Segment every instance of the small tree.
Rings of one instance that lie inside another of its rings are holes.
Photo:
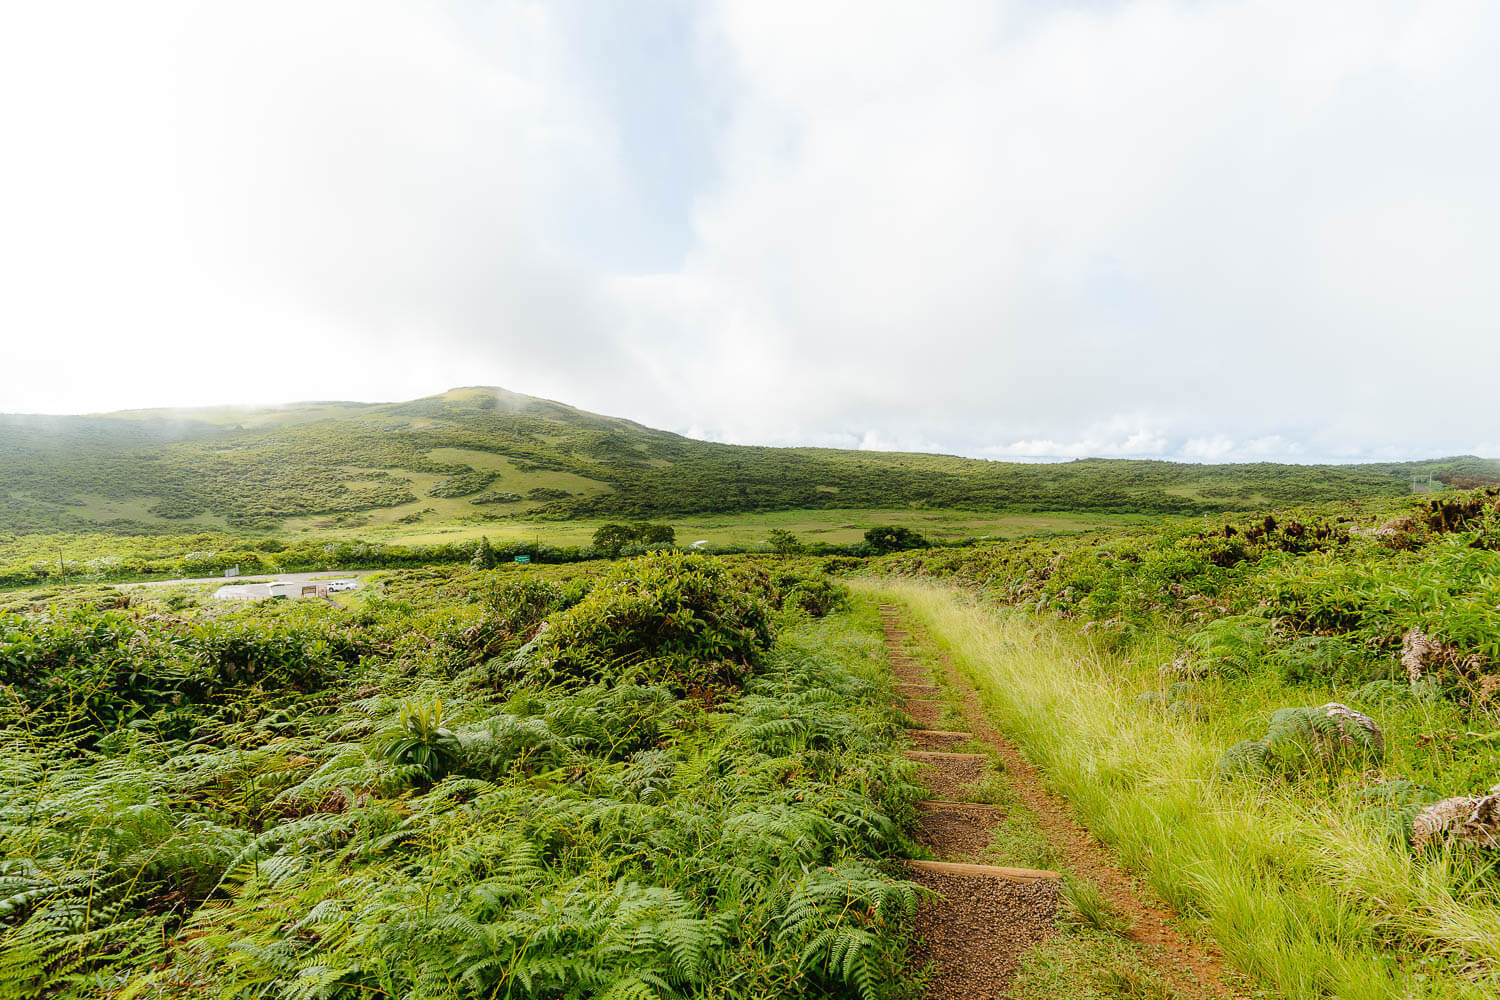
[[[470,561],[471,569],[494,569],[498,562],[498,556],[486,537],[482,537]]]
[[[794,555],[805,551],[805,546],[796,535],[786,529],[774,528],[769,531],[768,541],[772,549],[778,554],[784,556]]]
[[[671,546],[675,541],[675,530],[671,525],[652,523],[638,523],[632,526],[636,534],[635,540],[646,546]]]
[[[593,536],[593,547],[601,554],[609,558],[617,557],[625,545],[637,539],[633,526],[623,524],[608,523],[598,527]]]
[[[867,543],[878,553],[882,554],[906,549],[926,547],[931,543],[918,533],[902,526],[882,525],[868,529],[864,536]]]

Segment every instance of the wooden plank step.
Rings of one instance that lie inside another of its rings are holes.
[[[917,749],[932,751],[949,751],[972,740],[972,734],[964,732],[956,732],[927,729],[907,729],[907,736]]]
[[[904,754],[907,758],[929,763],[937,764],[947,761],[963,762],[979,760],[988,763],[989,759],[986,755],[980,754],[909,750]]]
[[[941,687],[936,684],[912,682],[897,682],[893,686],[898,692],[908,695],[936,695],[941,693]]]
[[[1060,879],[1060,874],[1054,871],[1004,867],[964,863],[927,861],[908,858],[904,863],[909,867],[919,871],[956,875],[965,875],[998,879],[1019,882],[1034,882]]]
[[[929,799],[920,801],[916,804],[920,810],[943,811],[992,811],[1002,813],[1009,813],[1005,807],[991,804],[950,800]]]

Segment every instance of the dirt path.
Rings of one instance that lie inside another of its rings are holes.
[[[964,726],[946,730],[926,729],[926,721],[942,714],[921,708],[924,728],[910,730],[916,748],[908,755],[926,764],[927,784],[937,801],[922,803],[918,839],[940,859],[967,862],[983,853],[991,829],[1004,820],[1004,809],[962,801],[984,778],[991,761],[986,755],[957,752],[978,741],[997,754],[1017,803],[1031,810],[1072,877],[1092,883],[1130,925],[1126,933],[1180,997],[1235,998],[1243,995],[1227,986],[1224,961],[1184,936],[1171,923],[1172,911],[1147,899],[1105,848],[1074,820],[1065,802],[1047,790],[1040,776],[1015,747],[989,724],[975,689],[962,678],[947,657],[937,654],[938,669],[947,676],[933,679],[905,649],[912,637],[895,607],[883,604],[880,608],[892,669],[903,683],[897,686],[898,699],[915,684],[930,685],[939,679],[958,695]],[[919,914],[918,929],[930,938],[921,957],[935,960],[940,968],[927,996],[937,999],[1002,996],[1024,949],[1048,936],[1057,899],[1056,882],[1012,883],[977,909],[992,914],[996,906],[1016,908],[1004,914],[1006,925],[1031,923],[1026,932],[984,941],[971,936],[974,914],[964,914],[964,898],[978,882],[933,881],[919,876],[918,880],[943,893],[947,900]],[[903,697],[909,716],[914,701]],[[987,881],[1003,886],[1001,878]]]
[[[957,752],[974,738],[970,732],[930,729],[948,707],[939,685],[901,649],[907,634],[898,629],[894,609],[881,608],[891,662],[899,681],[893,690],[903,710],[919,728],[909,730],[914,748],[907,755],[922,764],[922,780],[934,798],[922,804],[916,839],[940,861],[912,863],[911,877],[941,897],[922,906],[915,923],[920,943],[915,960],[936,966],[926,995],[937,1000],[989,1000],[1002,995],[1027,949],[1051,935],[1058,897],[1056,873],[970,864],[982,856],[1005,812],[997,807],[963,800],[990,775],[990,759],[980,754]]]

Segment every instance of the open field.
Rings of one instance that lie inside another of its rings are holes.
[[[1002,538],[1069,532],[1140,523],[1147,519],[1140,515],[1047,513],[1043,514],[998,514],[979,511],[891,509],[825,510],[817,509],[662,518],[675,529],[678,543],[686,546],[702,539],[713,545],[752,546],[763,544],[773,527],[790,531],[808,542],[852,543],[859,540],[868,527],[885,524],[908,527],[938,541],[981,537]],[[556,545],[586,544],[603,520],[584,519],[565,521],[499,521],[476,525],[450,525],[425,529],[419,525],[330,533],[334,538],[344,534],[383,542],[411,544],[472,541],[484,536],[494,539],[520,540],[537,539]]]
[[[176,535],[48,534],[0,535],[0,578],[9,577],[8,587],[33,586],[46,581],[60,582],[60,561],[71,580],[120,580],[147,576],[202,577],[222,575],[223,565],[239,564],[246,573],[284,569],[288,552],[321,554],[326,547],[372,545],[431,548],[433,561],[467,560],[467,552],[483,537],[498,545],[506,542],[554,548],[588,546],[601,519],[566,520],[506,520],[481,523],[425,523],[309,528],[286,535],[257,536],[252,534],[215,532]],[[680,547],[704,540],[710,546],[753,549],[764,545],[771,529],[790,530],[806,543],[854,544],[874,525],[905,526],[936,542],[975,538],[1010,538],[1084,531],[1142,523],[1142,516],[1085,513],[1011,514],[955,510],[876,509],[872,510],[805,510],[668,518]],[[358,558],[339,562],[353,569]]]

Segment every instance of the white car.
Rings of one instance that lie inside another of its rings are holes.
[[[327,586],[327,593],[333,593],[357,589],[359,585],[357,580],[351,579],[336,580],[328,581]]]

